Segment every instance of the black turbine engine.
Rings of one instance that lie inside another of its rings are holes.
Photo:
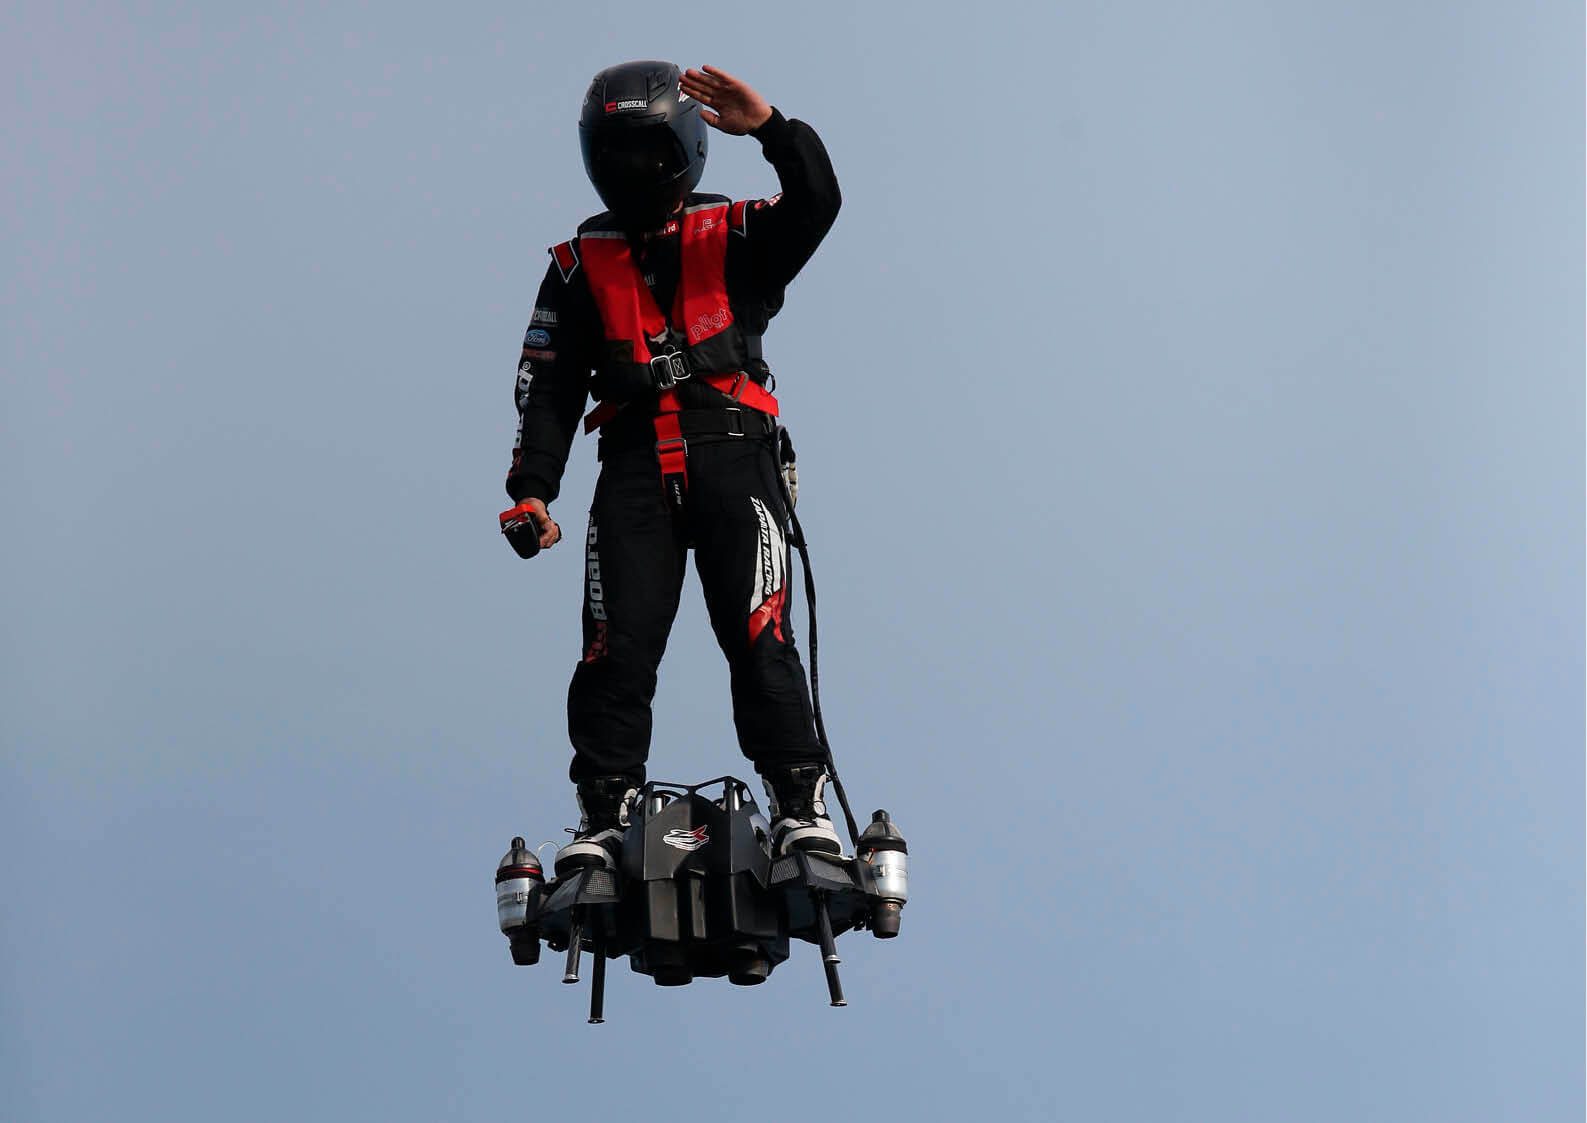
[[[603,1022],[605,966],[608,959],[628,955],[632,969],[664,986],[685,985],[700,977],[726,977],[736,985],[757,985],[788,957],[791,938],[820,946],[832,1006],[846,1006],[837,971],[836,934],[868,928],[878,939],[897,936],[908,889],[907,844],[884,810],[878,810],[858,840],[855,857],[798,851],[773,859],[767,822],[744,781],[725,776],[695,785],[650,782],[644,786],[624,837],[619,869],[583,868],[546,883],[540,864],[521,837],[514,838],[496,873],[498,917],[516,965],[537,964],[542,940],[553,952],[566,952],[563,982],[578,982],[582,952],[593,956],[590,1022]]]

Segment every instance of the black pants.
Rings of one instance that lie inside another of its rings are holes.
[[[575,671],[568,695],[569,734],[575,752],[569,774],[573,780],[621,774],[642,783],[650,744],[657,671],[680,600],[688,548],[692,545],[713,631],[729,665],[733,714],[740,749],[758,768],[824,759],[814,728],[808,688],[791,627],[791,565],[784,530],[786,515],[770,438],[690,439],[688,453],[688,489],[680,510],[663,495],[654,441],[614,452],[605,445],[587,532],[582,659]]]

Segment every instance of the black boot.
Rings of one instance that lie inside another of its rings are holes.
[[[765,769],[763,778],[769,799],[769,813],[772,820],[771,837],[774,856],[782,856],[793,849],[841,854],[842,845],[827,813],[822,790],[829,777],[822,763],[810,763]]]
[[[637,799],[637,789],[628,777],[614,776],[581,781],[577,786],[577,798],[581,813],[581,821],[572,841],[558,851],[554,865],[556,877],[587,866],[602,866],[615,870],[621,855],[623,836],[628,825],[630,809]]]

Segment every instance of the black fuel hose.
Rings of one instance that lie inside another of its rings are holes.
[[[793,498],[779,462],[777,476],[792,533],[792,541],[801,559],[807,603],[810,664],[810,682],[814,719],[819,743],[826,754],[826,762],[833,787],[843,812],[852,847],[856,847],[860,833],[838,773],[822,715],[819,692],[818,647],[816,605],[816,589],[809,557],[807,538],[795,512]],[[778,451],[785,447],[791,451],[791,442],[787,440],[786,430],[779,426],[776,436]]]

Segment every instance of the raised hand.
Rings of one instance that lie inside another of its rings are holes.
[[[687,69],[682,76],[681,86],[684,93],[702,103],[701,117],[708,125],[731,135],[743,135],[758,127],[771,117],[771,107],[751,86],[711,65],[698,69]]]

